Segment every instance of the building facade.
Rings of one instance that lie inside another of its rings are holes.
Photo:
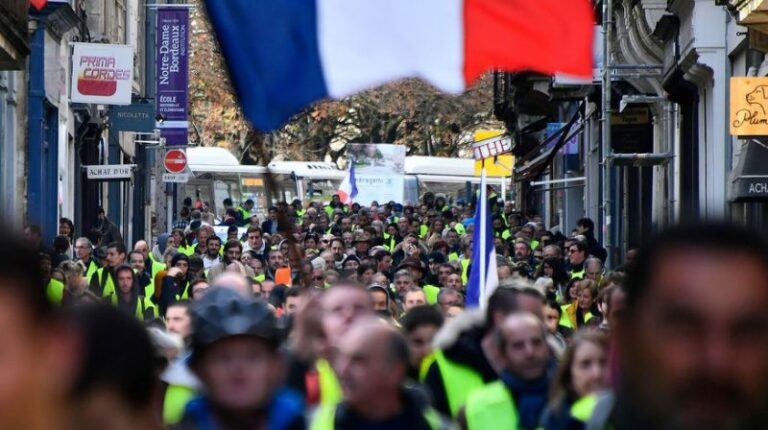
[[[576,85],[528,74],[503,75],[504,84],[497,87],[497,114],[517,137],[518,167],[518,187],[523,194],[539,193],[545,197],[525,200],[522,210],[542,215],[549,227],[569,233],[577,216],[590,216],[599,226],[597,234],[607,247],[613,262],[621,262],[625,253],[658,229],[682,219],[728,219],[762,226],[764,209],[761,199],[745,199],[734,193],[734,180],[740,176],[739,163],[745,158],[746,141],[729,135],[729,80],[735,76],[766,76],[768,65],[765,61],[765,37],[756,35],[767,28],[768,19],[757,0],[598,0],[596,4],[596,70],[594,82]],[[540,123],[566,123],[575,108],[577,112],[578,153],[547,139]],[[530,160],[538,160],[554,147],[558,148],[538,166]],[[530,127],[539,121],[539,130]],[[601,74],[607,64],[607,77]]]

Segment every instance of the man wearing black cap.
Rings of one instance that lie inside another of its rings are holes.
[[[370,242],[365,236],[361,230],[359,230],[354,233],[353,245],[355,249],[355,255],[360,259],[367,258],[370,247]]]
[[[229,428],[251,428],[300,429],[305,428],[303,399],[297,393],[280,388],[281,371],[283,359],[279,349],[279,336],[275,317],[263,302],[246,298],[229,289],[215,288],[192,307],[193,325],[191,368],[205,386],[205,395],[188,403],[182,422],[171,428],[179,430]]]

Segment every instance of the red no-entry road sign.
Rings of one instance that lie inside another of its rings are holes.
[[[187,166],[187,157],[184,151],[179,149],[174,149],[166,152],[164,160],[164,164],[166,169],[168,173],[180,173],[184,172]]]

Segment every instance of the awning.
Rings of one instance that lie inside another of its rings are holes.
[[[568,123],[559,130],[547,138],[524,156],[519,158],[514,173],[515,181],[522,181],[529,180],[536,177],[546,169],[551,163],[558,151],[571,139],[579,134],[583,129],[585,120],[576,125],[584,106],[583,102]]]
[[[745,201],[768,200],[768,147],[766,144],[751,138],[744,146],[740,155],[738,164],[733,173],[732,194],[731,199],[734,201]]]

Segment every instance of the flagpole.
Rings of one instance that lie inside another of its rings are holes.
[[[476,237],[480,238],[480,267],[479,304],[481,309],[484,309],[487,303],[487,298],[485,297],[487,268],[486,253],[486,240],[487,228],[486,223],[487,217],[486,213],[487,209],[486,180],[486,172],[484,164],[481,170],[481,176],[479,200],[477,203],[480,207],[480,220],[474,224],[480,228],[480,234]]]

